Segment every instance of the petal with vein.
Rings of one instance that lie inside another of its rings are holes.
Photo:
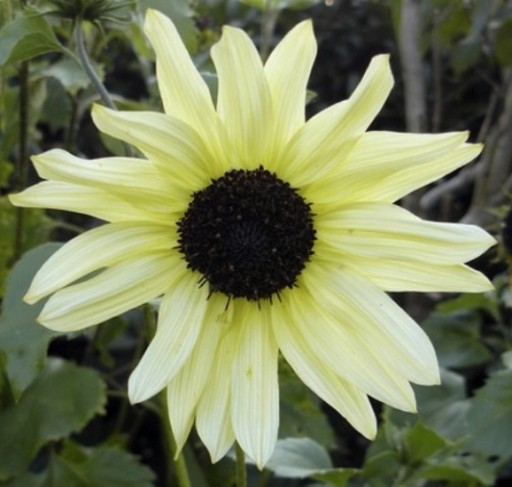
[[[375,354],[375,348],[370,348],[353,333],[348,325],[344,308],[340,306],[336,316],[323,309],[317,302],[317,295],[321,295],[324,287],[323,279],[329,279],[330,275],[326,273],[323,277],[322,284],[312,296],[309,292],[296,293],[288,292],[289,311],[297,331],[309,345],[313,353],[322,358],[323,362],[336,374],[365,393],[396,408],[408,411],[415,411],[415,400],[412,388],[402,373],[398,373],[387,364],[383,353]],[[355,325],[363,318],[355,316]],[[304,282],[298,285],[306,286]]]
[[[94,325],[132,309],[164,293],[172,283],[177,273],[182,271],[183,265],[179,258],[167,252],[140,257],[122,262],[81,283],[70,286],[53,294],[45,305],[38,319],[41,324],[53,330],[63,332],[76,331]]]
[[[151,42],[156,54],[156,66],[159,89],[166,113],[181,120],[197,130],[202,135],[204,140],[210,140],[216,129],[216,115],[215,110],[208,87],[194,65],[187,50],[182,41],[180,36],[171,20],[156,10],[147,9],[144,29]]]
[[[219,159],[212,156],[199,134],[192,128],[180,120],[161,113],[141,111],[116,111],[94,104],[92,112],[93,121],[100,130],[112,136],[135,146],[172,180],[174,185],[181,188],[183,193],[187,195],[193,190],[206,186],[212,177],[220,175],[224,172],[225,167],[221,165]]]
[[[231,421],[231,372],[233,365],[233,358],[236,347],[236,334],[232,327],[237,324],[231,323],[226,330],[218,345],[214,360],[210,370],[210,375],[198,404],[196,416],[196,425],[197,433],[208,450],[213,463],[221,459],[233,444],[235,439]]]
[[[162,216],[158,213],[153,213],[137,208],[130,203],[101,189],[57,181],[44,181],[28,188],[17,194],[9,195],[10,201],[16,206],[51,209],[80,213],[111,222],[122,221],[142,221],[161,222]]]
[[[273,171],[272,164],[280,159],[279,151],[287,142],[290,138],[305,122],[306,87],[317,50],[316,42],[311,21],[307,20],[300,23],[285,36],[272,52],[264,66],[264,71],[268,81],[273,104],[276,123],[273,136],[273,146],[267,159],[266,167]]]
[[[349,421],[361,434],[370,439],[375,437],[377,426],[375,415],[367,396],[356,387],[335,374],[311,349],[307,342],[282,310],[281,304],[276,304],[272,309],[273,329],[283,356],[303,382],[314,392]]]
[[[422,220],[399,206],[383,203],[356,203],[322,215],[316,221],[318,239],[331,245],[343,253],[372,258],[417,260],[439,264],[459,264],[473,259],[495,244],[495,240],[486,232],[477,226],[471,225],[433,222]]]
[[[173,228],[162,225],[127,222],[121,222],[104,225],[86,232],[74,238],[62,247],[46,261],[36,274],[24,299],[31,304],[82,277],[96,270],[114,265],[122,261],[140,256],[170,249],[176,245],[177,237]]]
[[[178,278],[173,281],[169,281],[169,289],[162,299],[158,314],[158,320],[156,333],[137,366],[130,376],[128,383],[128,395],[131,403],[137,403],[145,400],[153,396],[165,387],[179,371],[189,356],[195,345],[200,334],[207,306],[208,288],[198,288],[197,275],[185,270]]]
[[[88,160],[79,158],[61,149],[53,149],[42,154],[31,157],[37,172],[44,179],[52,180],[93,187],[104,190],[115,196],[134,204],[139,203],[139,207],[145,207],[150,211],[178,211],[183,209],[183,203],[176,199],[172,180],[163,177],[148,160],[142,159],[119,157],[111,157]]]
[[[424,385],[439,384],[439,371],[434,349],[428,337],[418,324],[411,318],[388,296],[369,281],[346,269],[335,270],[312,265],[310,271],[304,279],[308,288],[324,311],[342,319],[345,331],[368,349],[369,353],[379,358],[389,369],[413,382]],[[314,293],[320,286],[323,291]]]
[[[273,125],[272,100],[260,57],[249,37],[242,30],[225,26],[221,40],[212,47],[211,56],[215,64],[218,76],[218,92],[217,109],[223,128],[223,143],[225,150],[230,156],[232,165],[251,170],[261,164],[265,164],[264,155],[273,131]]]
[[[402,292],[406,291],[419,292],[466,292],[477,293],[493,290],[493,285],[483,274],[463,264],[444,265],[414,260],[400,259],[389,259],[362,257],[351,254],[344,254],[335,250],[325,248],[317,253],[327,257],[321,259],[331,265],[337,265],[341,264],[351,270],[370,280],[382,290],[390,292]]]
[[[200,335],[192,352],[185,363],[176,376],[172,379],[167,388],[167,402],[170,421],[177,446],[176,455],[180,452],[189,434],[193,424],[197,404],[209,378],[218,343],[223,329],[230,323],[230,308],[226,309],[226,300],[224,296],[214,293],[209,297]]]
[[[255,462],[261,470],[272,454],[276,443],[279,423],[279,394],[277,370],[278,360],[278,348],[272,330],[270,319],[270,303],[261,304],[261,310],[253,303],[242,300],[236,304],[234,320],[239,328],[237,345],[233,361],[231,398],[232,424],[238,442],[242,448]]]
[[[380,201],[393,202],[414,190],[425,185],[462,166],[478,155],[481,150],[481,144],[466,144],[468,132],[460,132],[440,134],[411,134],[380,131],[366,133],[361,136],[351,151],[347,152],[338,165],[327,178],[305,185],[301,188],[304,196],[317,204],[341,204],[347,202],[361,201],[376,202]]]
[[[336,104],[324,110],[310,119],[292,138],[288,144],[288,149],[281,159],[282,163],[279,168],[279,172],[282,177],[295,187],[300,187],[307,183],[328,177],[331,171],[337,171],[340,161],[356,142],[359,136],[364,133],[382,107],[393,85],[393,79],[389,65],[389,55],[380,55],[373,58],[361,81],[349,99]]]

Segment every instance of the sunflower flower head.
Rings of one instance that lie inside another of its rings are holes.
[[[282,39],[264,64],[247,34],[229,26],[211,52],[218,76],[218,97],[215,104],[170,19],[154,10],[147,11],[145,30],[157,55],[157,76],[165,113],[116,111],[95,105],[91,116],[100,130],[138,148],[143,158],[113,157],[85,161],[62,150],[51,150],[32,158],[39,175],[45,180],[10,198],[15,205],[59,209],[87,214],[107,222],[69,241],[45,263],[35,277],[25,299],[31,303],[50,295],[38,320],[45,326],[62,332],[79,331],[161,296],[156,334],[128,381],[129,398],[136,404],[166,388],[170,423],[180,449],[194,426],[215,462],[236,442],[262,468],[273,452],[279,425],[278,359],[280,354],[309,388],[346,418],[364,437],[373,438],[377,428],[369,396],[408,412],[416,408],[412,384],[439,384],[438,363],[430,341],[421,329],[385,292],[414,291],[481,292],[492,288],[486,277],[464,265],[494,244],[493,238],[476,226],[424,221],[394,203],[405,195],[466,164],[478,155],[482,146],[466,143],[468,133],[416,134],[367,131],[394,85],[387,55],[375,56],[351,97],[305,120],[306,85],[317,50],[311,21],[300,23]]]

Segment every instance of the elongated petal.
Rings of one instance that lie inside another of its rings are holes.
[[[343,315],[342,321],[346,332],[369,349],[367,355],[374,355],[396,374],[418,384],[430,385],[439,383],[439,373],[435,352],[429,339],[423,331],[392,299],[370,282],[346,269],[334,270],[332,268],[310,265],[310,272],[303,277],[307,286],[322,309],[335,317]],[[315,292],[319,287],[323,288],[321,292]]]
[[[278,171],[280,175],[295,187],[300,187],[306,184],[329,176],[331,171],[336,170],[345,153],[351,150],[358,138],[368,127],[382,107],[393,85],[393,79],[389,65],[389,55],[380,55],[373,58],[361,81],[352,95],[349,99],[334,105],[324,110],[309,120],[288,143],[288,149],[286,153],[281,159]]]
[[[211,138],[216,129],[216,115],[215,110],[208,87],[194,65],[174,25],[170,19],[156,10],[148,9],[146,14],[145,25],[145,31],[151,42],[156,54],[157,79],[160,93],[166,113],[185,122],[199,132],[206,141]]]
[[[169,281],[171,288],[164,296],[159,311],[156,333],[139,363],[131,375],[128,382],[128,394],[131,402],[135,403],[143,401],[151,397],[164,388],[179,371],[187,359],[196,343],[204,320],[208,294],[207,288],[198,288],[197,275],[183,270],[175,282]]]
[[[277,122],[275,126],[273,137],[273,146],[269,151],[266,167],[273,170],[272,164],[279,160],[281,151],[290,138],[305,122],[306,87],[316,53],[316,42],[313,31],[312,22],[308,20],[299,24],[287,34],[272,52],[265,64],[264,69],[270,90],[274,112]]]
[[[102,189],[113,195],[134,205],[154,211],[161,211],[166,212],[183,210],[184,203],[178,200],[175,195],[178,188],[173,188],[173,181],[162,176],[149,161],[142,159],[118,157],[112,157],[89,160],[78,158],[67,152],[59,149],[54,149],[32,157],[37,172],[44,179],[59,181]]]
[[[44,181],[28,188],[18,194],[9,195],[10,201],[17,206],[62,210],[79,213],[91,216],[107,221],[115,222],[122,221],[161,221],[161,214],[153,213],[137,208],[130,203],[101,189],[56,181]]]
[[[328,178],[305,185],[301,188],[302,194],[317,205],[342,204],[346,202],[364,201],[371,202],[393,202],[412,191],[429,183],[467,163],[479,154],[482,145],[476,144],[465,144],[469,133],[463,132],[440,134],[408,134],[381,131],[366,133],[360,137],[353,149],[340,158],[340,164],[333,170]]]
[[[264,303],[260,311],[252,302],[241,301],[234,303],[236,307],[234,317],[239,328],[239,335],[233,362],[232,375],[232,424],[238,442],[245,452],[255,461],[257,466],[261,469],[271,456],[276,443],[279,423],[279,393],[277,371],[278,347],[273,335],[270,320],[270,304]]]
[[[235,437],[232,426],[231,417],[231,404],[232,400],[231,373],[233,365],[233,359],[236,349],[236,342],[237,334],[233,328],[237,324],[231,323],[219,343],[210,372],[209,378],[197,407],[196,428],[199,436],[209,452],[212,462],[220,460],[234,443]]]
[[[133,145],[143,152],[156,166],[160,170],[172,179],[174,185],[183,187],[183,199],[193,190],[207,185],[212,175],[221,175],[225,167],[220,165],[218,160],[211,155],[199,134],[192,128],[180,120],[163,114],[152,112],[141,112],[115,111],[95,104],[92,111],[93,121],[100,130],[110,135]]]
[[[260,57],[249,37],[242,30],[225,26],[221,40],[211,49],[211,56],[215,64],[218,76],[218,92],[217,109],[219,117],[224,128],[223,141],[225,148],[231,159],[231,165],[248,169],[254,168],[265,162],[263,158],[273,130],[272,100]]]
[[[323,309],[316,301],[316,297],[305,291],[301,293],[283,292],[283,301],[289,303],[288,307],[290,311],[294,325],[300,335],[309,345],[313,353],[322,358],[325,363],[334,373],[369,395],[396,408],[408,411],[415,411],[415,401],[413,391],[408,381],[399,373],[386,364],[385,358],[378,354],[352,333],[344,309],[341,305],[336,317]],[[355,325],[363,319],[355,316]],[[331,277],[325,274],[325,279]],[[304,273],[304,277],[309,274]]]
[[[33,303],[61,288],[92,272],[102,268],[111,266],[128,259],[132,259],[138,256],[168,250],[175,246],[177,237],[174,229],[168,226],[142,223],[124,222],[104,225],[86,232],[76,237],[62,247],[45,262],[35,276],[24,299],[29,303]]]
[[[272,308],[272,320],[274,333],[279,343],[279,347],[285,358],[301,380],[314,392],[349,421],[361,434],[370,439],[375,437],[377,426],[375,415],[367,396],[356,387],[335,374],[311,349],[307,342],[295,326],[283,312],[281,306],[277,305]]]
[[[66,288],[55,293],[46,304],[38,318],[39,322],[45,326],[56,331],[65,332],[76,331],[96,324],[123,313],[140,305],[162,294],[172,283],[178,269],[182,268],[183,264],[174,256],[165,254],[144,255],[135,259],[122,262],[81,283]]]
[[[209,379],[220,336],[224,328],[230,324],[230,308],[226,310],[226,299],[223,295],[214,294],[209,298],[200,334],[195,347],[187,360],[176,376],[172,379],[167,388],[167,397],[169,417],[177,447],[176,455],[180,452],[190,432],[195,418],[196,406]]]
[[[426,261],[362,257],[352,254],[345,254],[326,247],[322,250],[317,250],[327,264],[336,266],[340,264],[365,277],[371,281],[384,291],[395,292],[411,291],[416,292],[484,292],[493,289],[492,283],[481,273],[474,270],[463,264],[443,265]]]
[[[341,208],[317,219],[317,235],[319,239],[333,246],[342,252],[372,258],[417,260],[442,264],[459,264],[475,258],[495,243],[494,239],[481,228],[470,225],[430,222],[422,220],[404,209],[394,205],[375,203],[360,203]]]

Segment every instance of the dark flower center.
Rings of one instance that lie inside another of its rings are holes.
[[[195,192],[187,210],[178,223],[179,249],[187,262],[187,267],[202,274],[202,282],[209,284],[210,292],[222,292],[230,298],[244,298],[255,301],[271,298],[285,288],[294,287],[297,279],[313,252],[315,233],[310,205],[288,184],[261,167],[254,170],[231,170],[202,190]]]

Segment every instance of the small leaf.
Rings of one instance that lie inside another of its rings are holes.
[[[413,464],[418,463],[434,454],[446,446],[447,444],[446,440],[427,427],[419,421],[404,435],[404,444],[407,456],[407,462]]]
[[[0,31],[0,66],[15,62],[27,60],[39,55],[54,51],[63,51],[62,47],[58,41],[50,25],[42,15],[33,9],[26,9],[22,15],[5,25]]]
[[[266,467],[277,475],[282,477],[297,478],[305,478],[317,473],[330,470],[333,468],[328,452],[322,445],[309,438],[286,438],[288,439],[278,440],[273,454]]]
[[[491,455],[512,456],[512,444],[510,436],[512,429],[512,370],[505,370],[494,374],[489,378],[484,386],[477,391],[467,415],[468,429],[471,436],[468,446],[471,450]]]
[[[75,444],[67,442],[61,454],[52,458],[45,485],[52,486],[81,487],[152,487],[155,474],[147,467],[139,463],[135,456],[118,448],[109,446],[102,446],[90,449],[83,448]]]
[[[30,384],[43,368],[46,358],[46,352],[49,341],[56,334],[37,323],[36,319],[42,309],[44,301],[33,305],[26,304],[23,300],[23,296],[26,292],[36,272],[40,267],[61,245],[57,243],[49,243],[40,246],[26,253],[14,266],[7,280],[2,313],[0,317],[0,352],[4,353],[6,374],[9,380],[13,395],[17,399],[20,395]]]
[[[73,432],[80,431],[95,414],[102,413],[106,397],[104,384],[97,373],[91,369],[82,368],[56,359],[48,360],[46,368],[24,393],[16,405],[0,412],[0,480],[4,480],[23,471],[29,464],[37,452],[45,443],[63,438]]]
[[[359,469],[347,468],[341,468],[311,475],[311,478],[315,479],[323,482],[330,486],[337,487],[346,487],[349,480],[359,473]]]

